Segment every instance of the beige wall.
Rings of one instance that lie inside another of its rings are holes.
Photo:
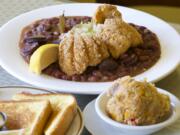
[[[73,0],[71,1],[83,2],[96,2],[96,0]]]

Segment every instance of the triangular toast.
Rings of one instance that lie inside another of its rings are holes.
[[[51,110],[51,106],[48,100],[38,100],[34,101],[30,100],[23,101],[25,100],[19,101],[14,101],[10,100],[12,101],[0,101],[0,111],[5,113],[7,115],[7,119],[6,128],[7,126],[8,130],[25,129],[25,135],[42,135],[44,127],[48,119],[52,109]]]
[[[64,135],[68,129],[71,124],[74,117],[76,113],[77,109],[77,105],[76,100],[72,95],[68,94],[33,94],[25,93],[21,93],[13,96],[13,99],[16,100],[22,100],[27,99],[38,100],[45,99],[50,101],[52,107],[53,113],[52,113],[48,122],[45,129],[45,135]]]

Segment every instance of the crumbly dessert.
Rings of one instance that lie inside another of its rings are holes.
[[[155,124],[163,121],[168,118],[171,113],[171,109],[170,100],[168,96],[164,94],[159,93],[153,84],[149,83],[145,81],[141,82],[137,81],[132,78],[128,76],[122,78],[117,80],[110,89],[108,96],[110,96],[110,98],[107,103],[106,110],[110,117],[116,121],[126,124],[131,125],[146,125]]]

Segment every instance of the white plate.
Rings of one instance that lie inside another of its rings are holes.
[[[11,20],[0,28],[0,62],[1,66],[11,74],[21,80],[27,83],[46,89],[50,89],[59,91],[76,93],[89,94],[98,94],[104,90],[111,85],[111,82],[99,83],[93,82],[95,83],[75,82],[62,80],[51,77],[46,75],[42,75],[38,76],[28,71],[28,66],[20,55],[19,51],[18,44],[19,39],[22,28],[29,24],[38,19],[51,17],[55,16],[59,16],[64,10],[66,15],[78,15],[82,16],[84,15],[88,16],[92,16],[98,5],[99,4],[65,4],[61,5],[56,5],[38,9],[21,15]],[[180,60],[180,52],[179,54],[180,46],[180,36],[170,25],[163,21],[149,14],[136,10],[124,7],[119,6],[118,8],[122,13],[123,17],[127,22],[131,22],[140,25],[146,26],[151,30],[156,33],[160,41],[162,53],[160,60],[151,68],[147,71],[135,77],[138,80],[146,77],[149,81],[153,82],[158,80],[166,76],[175,69],[178,64]]]
[[[44,90],[40,89],[37,89],[29,87],[12,86],[11,86],[7,86],[9,87],[0,87],[0,100],[11,100],[13,95],[18,94],[16,93],[27,92],[35,94],[41,94],[51,92],[49,91]],[[69,129],[66,134],[67,135],[81,135],[82,131],[84,127],[83,119],[81,110],[80,109],[79,107],[78,109],[78,113],[74,119]]]
[[[93,135],[129,135],[127,134],[123,134],[112,132],[114,131],[113,128],[103,121],[98,115],[95,110],[95,100],[94,100],[88,104],[85,108],[83,112],[85,126],[89,132]],[[180,133],[180,119],[178,119],[175,123],[170,126],[163,129],[158,132],[157,132],[151,135],[179,135]],[[176,100],[173,96],[169,94],[165,90],[164,94],[167,94],[170,96],[172,103],[173,103],[174,99],[176,102]]]
[[[169,23],[177,30],[180,34],[180,24],[174,23]]]

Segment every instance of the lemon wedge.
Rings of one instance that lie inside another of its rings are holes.
[[[55,62],[56,60],[57,62],[58,56],[58,49],[59,45],[57,44],[46,44],[44,45],[43,45],[36,50],[32,55],[30,59],[30,62],[29,67],[30,71],[31,71],[37,74],[41,74],[42,70],[49,66],[51,64]]]

